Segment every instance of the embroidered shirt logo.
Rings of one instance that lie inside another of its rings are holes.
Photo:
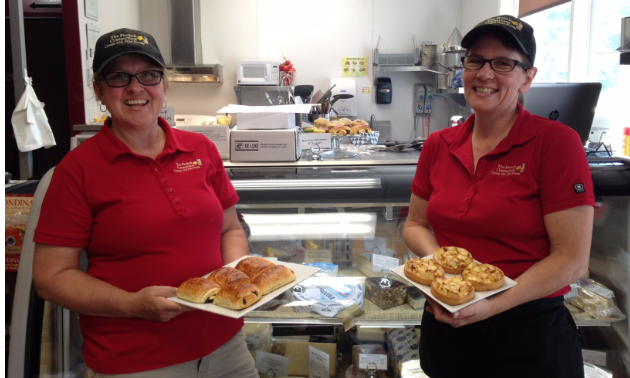
[[[574,187],[574,192],[577,194],[586,192],[583,184],[582,183],[578,183],[573,185]]]
[[[524,173],[526,164],[524,163],[518,165],[506,165],[498,164],[496,168],[490,173],[494,175],[503,176],[509,176],[520,175]]]
[[[183,172],[192,170],[196,169],[200,169],[203,164],[201,160],[202,159],[197,159],[194,161],[180,163],[176,162],[175,164],[176,166],[174,170],[172,171],[177,172]]]

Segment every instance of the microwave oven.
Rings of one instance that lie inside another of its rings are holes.
[[[237,85],[277,85],[279,81],[279,62],[273,61],[249,61],[239,60],[237,63]]]

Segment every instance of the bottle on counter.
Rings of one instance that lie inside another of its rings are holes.
[[[622,148],[621,151],[624,156],[630,156],[630,127],[624,127],[623,130]]]

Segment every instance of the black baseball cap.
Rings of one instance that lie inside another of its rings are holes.
[[[148,33],[137,30],[121,28],[100,36],[96,43],[93,64],[93,69],[94,73],[100,73],[108,63],[121,56],[128,54],[143,54],[154,60],[157,64],[164,68],[166,67],[164,60],[155,39]]]
[[[502,15],[490,18],[478,24],[464,36],[461,43],[462,47],[469,49],[477,38],[481,35],[490,31],[503,33],[507,32],[507,35],[511,36],[525,55],[529,57],[533,66],[536,53],[536,43],[533,28],[525,22],[515,17],[508,15]]]

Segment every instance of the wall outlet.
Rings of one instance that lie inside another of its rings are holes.
[[[371,87],[362,87],[362,89],[361,93],[364,94],[371,94]]]

